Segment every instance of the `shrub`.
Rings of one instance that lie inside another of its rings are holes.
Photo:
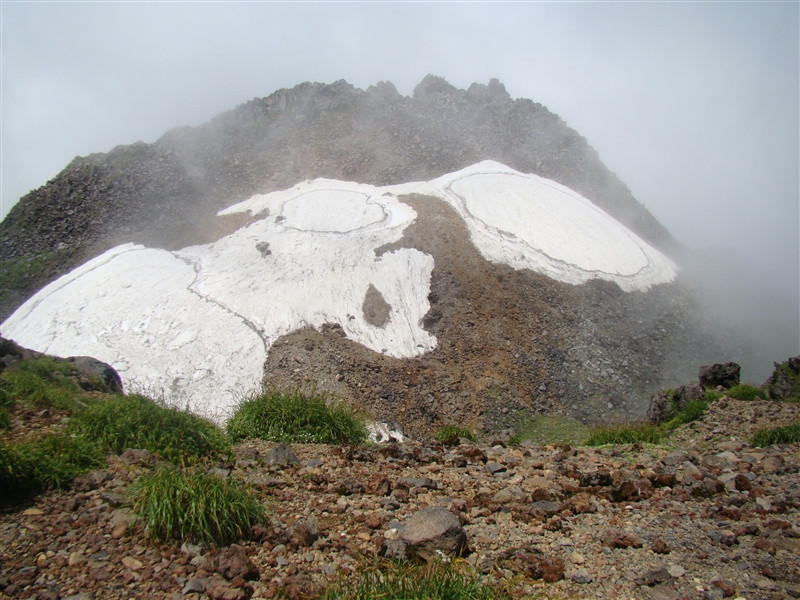
[[[777,444],[783,444],[796,443],[800,442],[800,422],[788,426],[762,429],[758,430],[752,437],[751,442],[753,446],[762,447]]]
[[[665,433],[664,428],[660,427],[648,422],[614,425],[595,428],[586,442],[587,446],[596,446],[610,444],[627,444],[639,442],[644,443],[659,443],[664,437]]]
[[[287,391],[265,390],[260,393],[244,400],[236,408],[233,415],[227,424],[228,435],[234,442],[244,439],[255,438],[286,443],[321,443],[328,444],[349,443],[354,444],[363,443],[367,437],[367,431],[363,421],[341,403],[330,405],[326,395],[317,393],[306,394],[297,390]]]
[[[163,458],[181,465],[194,464],[200,459],[222,457],[230,453],[230,444],[221,429],[208,420],[139,395],[112,396],[87,408],[71,421],[69,430],[80,434],[96,442],[109,451],[119,454],[129,448],[142,448],[158,454]]]
[[[460,438],[465,438],[473,442],[477,440],[475,433],[472,430],[456,425],[451,424],[442,426],[435,434],[435,439],[446,445],[457,445]]]
[[[747,401],[753,400],[756,398],[767,399],[767,394],[763,389],[747,384],[740,384],[730,388],[727,392],[727,396],[735,399]]]
[[[166,542],[174,540],[200,542],[223,546],[248,537],[251,526],[266,521],[266,508],[249,489],[234,481],[228,481],[216,475],[184,471],[174,468],[162,468],[151,474],[140,477],[132,486],[130,496],[134,512],[144,524],[146,533],[155,540]]]
[[[423,566],[406,563],[396,563],[388,561],[383,561],[362,570],[356,582],[341,580],[328,588],[322,598],[326,600],[371,600],[379,598],[383,600],[497,600],[511,597],[507,594],[484,583],[476,572],[463,561],[455,561],[451,563],[432,561]]]

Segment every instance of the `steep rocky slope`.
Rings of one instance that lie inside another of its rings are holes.
[[[382,185],[429,179],[486,159],[494,159],[522,172],[543,175],[581,193],[652,244],[673,255],[680,251],[672,238],[602,163],[587,142],[547,109],[528,100],[512,100],[497,81],[458,91],[440,78],[428,76],[407,99],[386,82],[362,92],[345,83],[300,85],[247,103],[197,128],[177,128],[151,145],[141,143],[74,160],[56,179],[22,199],[0,226],[0,260],[4,270],[0,303],[0,316],[6,316],[40,286],[111,247],[128,241],[171,250],[219,239],[260,216],[241,213],[217,217],[217,211],[256,194],[284,189],[309,178],[327,177]],[[517,426],[538,412],[563,412],[590,422],[641,416],[651,389],[682,379],[699,363],[736,358],[705,321],[690,289],[679,282],[659,285],[646,292],[623,292],[617,285],[595,280],[581,285],[563,284],[541,275],[488,262],[476,250],[462,219],[447,204],[430,197],[406,197],[420,217],[391,248],[415,248],[434,257],[429,310],[421,324],[440,340],[434,351],[414,359],[393,359],[346,340],[335,325],[295,331],[271,346],[264,370],[266,383],[319,385],[353,401],[379,419],[395,422],[416,435],[446,421],[465,422],[488,431]]]

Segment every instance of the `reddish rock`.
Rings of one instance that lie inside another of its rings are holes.
[[[542,579],[546,582],[551,583],[561,580],[564,576],[564,563],[562,559],[557,557],[546,557],[533,554],[526,553],[519,555],[519,557],[527,574],[534,579]]]
[[[245,580],[257,580],[260,575],[259,571],[252,562],[242,547],[237,545],[233,545],[228,548],[221,551],[217,559],[217,570],[225,579],[230,580],[239,577]]]
[[[641,548],[643,544],[642,540],[635,536],[627,534],[617,529],[605,529],[600,536],[602,543],[613,549],[616,548],[626,548],[630,547],[637,548]]]

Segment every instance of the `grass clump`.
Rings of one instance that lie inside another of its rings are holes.
[[[752,446],[761,447],[778,444],[787,444],[800,442],[800,421],[789,426],[761,429],[756,431],[751,440]]]
[[[510,440],[514,445],[526,440],[530,440],[539,444],[561,444],[578,445],[586,439],[590,432],[590,428],[575,419],[558,415],[538,415],[523,427],[520,433]]]
[[[460,438],[464,438],[473,442],[477,441],[477,437],[471,429],[452,424],[448,424],[441,427],[435,434],[435,439],[445,445],[453,446],[458,444]]]
[[[594,429],[585,444],[589,446],[597,446],[609,444],[617,444],[650,443],[655,444],[660,442],[666,436],[666,428],[662,426],[658,426],[648,422],[632,423],[598,427]]]
[[[705,390],[704,401],[709,404],[721,399],[725,395],[712,389]]]
[[[0,376],[0,394],[6,396],[2,403],[7,407],[16,402],[35,407],[53,407],[71,410],[85,406],[83,400],[84,394],[76,382],[69,377],[72,371],[71,367],[65,363],[59,363],[50,358],[41,358],[22,361],[15,368],[4,371]]]
[[[329,404],[327,395],[316,393],[304,393],[298,390],[287,391],[265,390],[260,393],[247,398],[238,405],[227,425],[228,436],[235,442],[245,439],[255,438],[286,443],[360,444],[367,440],[367,431],[363,420],[341,403]]]
[[[670,430],[674,429],[681,425],[695,421],[702,417],[708,411],[708,402],[704,399],[700,400],[692,400],[687,402],[682,410],[678,412],[674,418],[666,424],[666,428]]]
[[[209,420],[139,395],[112,396],[87,408],[71,421],[69,429],[95,442],[109,451],[119,454],[129,448],[146,449],[159,455],[163,458],[183,466],[196,463],[200,459],[211,459],[223,457],[230,453],[230,445],[222,430]]]
[[[130,496],[134,512],[144,524],[146,533],[154,540],[165,542],[174,540],[206,543],[211,545],[224,546],[249,536],[251,526],[266,521],[266,508],[251,491],[238,482],[225,480],[220,476],[170,468],[162,468],[151,474],[140,477],[132,486]]]
[[[484,583],[476,572],[463,561],[454,561],[450,563],[432,561],[422,566],[409,563],[400,563],[383,561],[363,569],[357,581],[341,581],[328,588],[322,598],[326,600],[373,600],[379,598],[383,600],[490,600],[511,599],[508,594]]]
[[[70,436],[62,433],[48,435],[40,439],[24,441],[9,445],[0,444],[0,487],[3,491],[0,505],[11,505],[24,500],[46,489],[64,489],[77,475],[105,465],[105,454],[99,446],[80,436]]]
[[[750,401],[756,398],[767,399],[767,395],[764,389],[748,384],[739,384],[727,390],[727,396],[736,399],[746,401]]]

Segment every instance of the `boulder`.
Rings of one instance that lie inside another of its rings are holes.
[[[673,393],[672,398],[672,402],[674,406],[678,411],[682,411],[688,402],[702,400],[705,395],[705,389],[700,384],[691,384],[678,387]]]
[[[467,536],[458,518],[448,510],[442,507],[429,507],[418,511],[404,522],[404,527],[401,532],[401,540],[413,549],[413,553],[426,560],[436,557],[439,553],[458,556],[466,549]]]
[[[705,388],[714,388],[721,386],[727,389],[735,386],[740,383],[740,374],[741,368],[737,363],[730,362],[723,364],[716,364],[708,366],[701,366],[699,372],[699,384]]]
[[[114,368],[107,364],[94,358],[85,356],[68,357],[65,361],[72,366],[76,373],[76,379],[81,388],[87,391],[96,391],[108,393],[122,393],[123,389],[121,378]]]
[[[783,400],[795,397],[800,397],[800,356],[790,358],[784,363],[775,363],[775,369],[765,383],[766,388],[770,398],[777,400]]]
[[[673,418],[674,414],[674,410],[668,392],[661,390],[653,393],[651,397],[649,406],[645,417],[651,422],[655,424],[661,424]]]

